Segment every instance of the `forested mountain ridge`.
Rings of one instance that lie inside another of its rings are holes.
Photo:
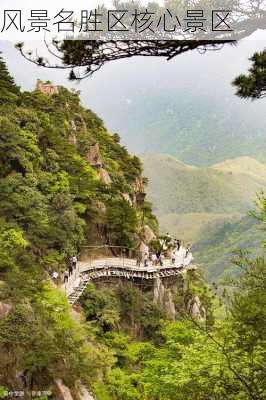
[[[172,235],[192,242],[196,259],[205,268],[209,279],[217,281],[223,277],[225,272],[232,271],[231,253],[238,248],[258,248],[263,238],[264,233],[256,228],[257,221],[246,215],[255,207],[256,196],[266,187],[266,165],[250,157],[241,157],[226,160],[208,167],[201,168],[185,164],[168,155],[162,154],[147,154],[142,157],[145,174],[149,178],[148,197],[152,202],[163,232],[169,231]]]
[[[216,164],[207,168],[200,168],[185,164],[168,155],[162,154],[147,154],[142,157],[146,174],[150,182],[148,189],[148,193],[150,198],[153,202],[158,215],[163,215],[169,213],[174,213],[178,214],[187,213],[244,213],[250,210],[258,192],[266,185],[266,169],[265,165],[249,157],[242,157]]]
[[[136,247],[141,239],[143,225],[150,225],[156,232],[157,224],[149,203],[145,202],[143,195],[145,181],[142,175],[142,167],[138,158],[129,154],[119,143],[119,135],[111,135],[97,116],[89,110],[84,109],[80,103],[79,94],[59,87],[54,95],[50,96],[38,90],[31,92],[21,92],[14,82],[1,58],[0,63],[0,226],[0,300],[1,304],[0,329],[0,384],[14,390],[24,384],[27,391],[33,388],[45,389],[56,379],[63,379],[73,389],[78,381],[85,383],[91,382],[112,360],[112,354],[101,345],[93,342],[93,331],[73,320],[64,294],[52,285],[48,275],[53,271],[62,272],[70,255],[80,253],[84,244],[108,244],[130,247]]]
[[[265,261],[238,254],[236,264],[244,271],[241,279],[236,282],[232,296],[224,304],[204,282],[200,270],[187,271],[174,283],[174,290],[164,287],[165,294],[176,307],[177,316],[171,322],[160,305],[154,303],[150,285],[135,285],[121,281],[114,288],[110,285],[89,285],[83,295],[77,313],[70,309],[63,292],[54,287],[48,274],[51,270],[61,271],[69,254],[80,250],[84,243],[109,243],[134,247],[142,235],[142,224],[148,224],[156,230],[157,224],[151,212],[151,205],[144,200],[144,182],[140,162],[119,145],[117,135],[110,135],[96,116],[81,106],[77,94],[58,87],[58,93],[50,97],[38,91],[20,93],[1,60],[0,65],[0,146],[1,156],[0,189],[0,398],[10,397],[9,391],[24,390],[24,399],[30,399],[40,392],[42,400],[55,399],[84,400],[91,397],[88,392],[81,396],[80,389],[86,387],[92,392],[94,400],[204,400],[208,399],[223,400],[264,400],[266,395],[265,380],[265,316],[266,308],[265,285]],[[257,217],[265,223],[266,203],[262,196]],[[202,310],[201,318],[192,318],[191,310],[195,305]],[[57,392],[58,384],[63,385],[64,394]]]
[[[109,126],[121,133],[122,140],[130,149],[138,154],[147,153],[163,153],[171,155],[184,163],[199,166],[209,166],[229,158],[249,156],[260,161],[265,161],[266,142],[265,119],[264,109],[265,105],[265,100],[258,102],[243,101],[234,96],[235,89],[231,86],[231,82],[239,72],[246,68],[246,60],[252,53],[250,41],[238,45],[248,48],[244,57],[234,49],[227,47],[213,55],[208,53],[202,57],[193,52],[189,55],[180,57],[165,65],[158,59],[151,64],[151,60],[135,60],[132,65],[118,71],[110,68],[115,83],[109,83],[105,72],[101,72],[111,92],[116,84],[120,101],[114,102],[106,98],[102,105],[98,99],[95,105],[92,99],[93,107],[99,110],[108,122]],[[135,68],[141,68],[143,72],[138,78],[138,85],[129,79]],[[228,65],[224,66],[224,59],[232,60]],[[121,74],[124,82],[118,85]],[[90,102],[90,96],[88,92],[86,101]]]

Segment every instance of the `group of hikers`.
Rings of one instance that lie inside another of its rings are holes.
[[[71,276],[72,276],[74,271],[76,270],[77,266],[77,258],[74,254],[73,256],[70,256],[68,262],[68,267],[63,273],[63,282],[66,283],[67,283],[70,277]]]
[[[151,245],[150,248],[147,246],[143,249],[139,251],[137,258],[137,266],[139,266],[143,263],[144,267],[164,267],[166,258],[171,260],[170,265],[177,267],[181,267],[189,265],[193,258],[191,251],[191,246],[189,243],[186,247],[179,239],[172,239],[170,235],[166,233],[166,236],[157,239],[156,243]],[[68,262],[68,266],[62,274],[62,280],[64,284],[68,283],[69,279],[73,274],[77,267],[77,259],[76,255],[74,255],[69,257]],[[50,274],[55,282],[59,279],[59,273],[55,271]],[[167,264],[169,266],[169,260]]]
[[[184,246],[180,240],[176,239],[172,239],[168,233],[165,237],[159,240],[159,249],[150,252],[148,248],[137,258],[137,264],[139,267],[142,261],[145,267],[154,266],[164,266],[165,260],[166,258],[171,259],[171,264],[176,267],[180,267],[189,265],[193,258],[191,251],[191,245]]]

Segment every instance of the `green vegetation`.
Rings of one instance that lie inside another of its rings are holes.
[[[168,322],[163,315],[156,311],[157,317],[161,315],[160,324],[151,328],[143,335],[143,331],[135,328],[143,327],[141,315],[145,314],[145,324],[153,320],[152,314],[145,306],[145,291],[140,292],[135,288],[133,297],[130,288],[120,294],[120,287],[95,290],[95,286],[90,286],[84,294],[82,303],[87,320],[96,327],[99,342],[103,343],[113,352],[115,359],[112,369],[107,372],[103,381],[94,385],[94,391],[97,399],[112,400],[144,399],[149,400],[182,400],[186,399],[199,400],[213,399],[218,400],[230,399],[235,400],[264,400],[266,395],[265,374],[266,357],[265,353],[266,343],[264,334],[266,326],[265,261],[263,255],[256,257],[244,251],[235,253],[234,263],[241,273],[240,277],[228,280],[227,284],[229,289],[224,307],[220,305],[211,290],[205,287],[203,282],[196,273],[189,274],[178,290],[174,301],[178,311],[178,322]],[[191,318],[185,305],[190,295],[200,297],[206,313],[206,319],[201,321]],[[266,220],[265,197],[261,197],[259,217],[264,224]],[[137,310],[143,310],[140,315]],[[123,294],[127,294],[126,301]]]
[[[89,385],[105,367],[112,358],[104,348],[93,343],[93,330],[73,320],[65,295],[50,283],[49,275],[52,271],[63,272],[69,255],[81,253],[83,244],[109,244],[133,247],[137,245],[143,224],[151,224],[155,230],[157,225],[148,203],[139,201],[132,205],[122,196],[126,193],[133,199],[136,194],[133,188],[136,179],[141,180],[142,167],[140,161],[119,144],[119,137],[108,133],[99,117],[81,106],[78,93],[60,87],[58,94],[49,97],[40,92],[21,92],[10,76],[2,59],[0,65],[0,239],[0,305],[8,311],[0,316],[0,384],[11,389],[23,385],[18,373],[22,376],[27,392],[33,387],[42,388],[52,385],[56,378],[60,378],[72,388],[80,381]],[[90,165],[88,154],[91,144],[99,144],[102,166],[113,182],[108,185],[102,181],[97,169]]]
[[[109,244],[133,247],[138,243],[144,223],[157,228],[156,220],[152,213],[150,203],[144,200],[142,170],[139,159],[130,155],[119,143],[119,135],[110,135],[96,115],[81,106],[78,94],[60,87],[58,94],[48,97],[39,92],[19,92],[2,61],[0,65],[0,136],[0,328],[0,398],[6,398],[7,391],[21,387],[26,391],[25,398],[31,398],[31,389],[54,389],[54,381],[60,379],[69,387],[76,399],[79,383],[89,388],[96,400],[207,400],[264,400],[266,396],[265,374],[266,356],[266,292],[264,247],[259,255],[240,250],[235,254],[234,263],[241,273],[228,280],[224,303],[204,281],[200,270],[189,270],[172,283],[166,280],[163,301],[155,301],[152,286],[143,283],[139,287],[128,282],[90,284],[83,295],[78,313],[71,310],[64,293],[54,286],[49,277],[50,271],[64,271],[68,257],[74,253],[81,253],[83,244]],[[170,196],[161,200],[164,213],[170,203],[172,213],[225,214],[241,215],[250,207],[245,199],[249,193],[255,193],[265,182],[264,166],[246,158],[244,168],[240,162],[228,162],[205,169],[186,166],[168,158],[170,176],[164,173],[162,164],[158,177],[163,177],[155,196]],[[254,237],[255,228],[250,219],[246,218],[240,222],[210,234],[202,245],[216,250],[218,241],[231,240],[228,251],[236,244],[239,234],[244,231],[243,242],[246,246],[248,239],[245,235]],[[254,214],[265,230],[266,202],[263,193],[260,198],[258,211]],[[91,145],[99,145],[98,163],[103,170],[91,165]],[[169,308],[175,307],[175,317],[170,321]],[[99,171],[109,175],[108,183],[104,182]],[[200,314],[192,310],[197,298]],[[211,197],[206,199],[206,190]]]
[[[128,283],[126,280],[117,284],[113,284],[110,282],[106,285],[101,284],[97,285],[90,284],[84,294],[81,301],[85,314],[86,318],[96,329],[100,339],[109,342],[114,335],[114,338],[118,338],[121,331],[126,335],[130,336],[134,339],[156,339],[158,336],[158,331],[161,326],[161,320],[167,317],[162,305],[153,303],[153,293],[151,285],[143,283],[142,287]]]
[[[227,275],[239,273],[232,261],[232,253],[238,249],[247,249],[247,248],[255,254],[259,254],[260,243],[261,243],[265,235],[262,229],[259,228],[256,220],[252,217],[246,216],[237,221],[231,222],[226,222],[220,225],[211,227],[206,231],[204,233],[195,244],[194,251],[195,256],[199,264],[203,267],[206,272],[206,278],[210,281],[218,281],[222,282]]]
[[[237,87],[237,92],[236,94],[242,98],[246,98],[257,99],[265,97],[266,93],[266,50],[255,54],[249,59],[252,61],[252,65],[250,69],[248,75],[241,75],[234,80],[233,85]]]
[[[246,216],[249,210],[253,208],[256,196],[266,184],[266,169],[265,165],[249,157],[243,157],[225,161],[207,168],[200,168],[184,164],[170,156],[158,154],[143,155],[145,174],[149,178],[148,195],[154,205],[154,209],[157,214],[161,228],[165,232],[169,232],[179,238],[193,243],[195,259],[207,270],[208,279],[217,281],[221,278],[224,270],[230,271],[233,267],[231,263],[231,252],[238,248],[257,248],[264,234],[257,229],[255,220]]]

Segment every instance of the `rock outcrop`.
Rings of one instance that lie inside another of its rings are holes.
[[[173,298],[173,294],[171,290],[172,289],[167,289],[166,294],[165,304],[165,308],[166,314],[169,319],[173,321],[175,321],[176,317],[176,309],[175,304]]]
[[[93,396],[89,393],[85,386],[81,385],[80,388],[78,395],[78,399],[81,400],[95,400]]]
[[[127,193],[123,193],[122,195],[124,199],[124,200],[128,201],[128,202],[131,206],[133,204],[129,194]]]
[[[143,228],[143,238],[144,242],[148,244],[153,240],[157,237],[156,236],[154,232],[152,230],[148,225],[145,225]]]
[[[49,82],[44,82],[38,78],[36,86],[36,90],[37,90],[48,96],[53,96],[51,95],[57,94],[59,93],[58,88],[58,87]]]
[[[57,379],[56,381],[55,379],[55,385],[57,389],[59,396],[60,400],[73,400],[73,397],[71,392],[69,388],[63,383],[61,379]],[[77,395],[74,397],[80,400],[95,400],[93,396],[92,396],[84,385],[80,384],[79,385],[79,389]]]
[[[154,287],[153,300],[155,304],[162,303],[163,303],[164,296],[165,292],[165,288],[161,279],[159,278],[157,278],[154,282]]]
[[[165,286],[160,278],[158,278],[154,281],[154,285],[153,300],[155,304],[159,304],[163,305],[164,308],[168,319],[175,321],[176,317],[176,309],[175,304],[173,298],[173,293],[171,289],[172,288],[166,287]]]
[[[75,133],[71,133],[68,137],[68,143],[72,145],[76,145],[77,143],[77,139]]]
[[[100,152],[99,145],[100,144],[96,143],[92,145],[91,145],[89,150],[86,155],[86,159],[89,163],[90,165],[94,167],[101,168],[102,166],[102,161]]]
[[[96,201],[95,204],[96,208],[103,214],[106,214],[106,206],[103,202],[99,201]]]
[[[10,304],[5,304],[7,303],[0,302],[0,320],[6,318],[10,311],[11,311],[12,307]]]
[[[60,400],[73,400],[73,398],[70,389],[65,385],[61,379],[56,379],[55,382],[56,387],[58,391]]]
[[[99,171],[99,176],[102,182],[106,185],[110,185],[112,182],[110,175],[109,175],[108,171],[103,168],[100,168]]]
[[[138,177],[139,178],[136,178],[132,185],[133,191],[136,193],[140,193],[145,191],[145,189],[144,184],[142,179]]]
[[[145,190],[145,186],[142,178],[138,177],[139,178],[136,178],[132,185],[133,192],[132,195],[132,200],[133,204],[139,204],[143,202],[145,198],[146,195]]]
[[[196,296],[190,300],[187,307],[190,314],[193,318],[200,320],[204,320],[206,316],[206,313],[204,308],[202,305],[200,300],[198,296]]]

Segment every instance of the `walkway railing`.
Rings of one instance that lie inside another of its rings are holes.
[[[105,257],[107,258],[93,259],[88,260],[90,261],[83,262],[79,262],[79,270],[81,273],[86,271],[92,268],[94,269],[113,266],[119,268],[134,269],[138,270],[142,269],[153,268],[157,269],[162,267],[156,266],[152,266],[151,262],[149,261],[148,260],[148,265],[146,267],[142,261],[138,266],[136,259],[125,258],[111,257]],[[164,259],[163,267],[168,267],[173,266],[170,259],[166,259],[165,261]]]
[[[65,286],[65,290],[71,304],[75,303],[83,293],[90,281],[104,278],[118,278],[131,279],[152,280],[158,278],[165,278],[179,275],[187,269],[196,269],[195,265],[186,265],[182,264],[178,265],[173,265],[170,259],[165,259],[163,265],[164,266],[153,266],[150,261],[146,267],[142,262],[138,267],[135,259],[118,258],[112,257],[106,257],[108,258],[90,260],[85,262],[79,262],[76,270]]]

